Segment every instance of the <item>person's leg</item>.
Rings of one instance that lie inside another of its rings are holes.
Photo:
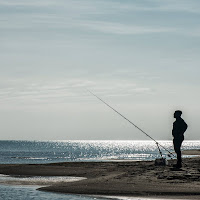
[[[176,154],[177,152],[177,166],[180,166],[181,167],[182,160],[181,155],[181,150],[180,149],[181,145],[178,145],[177,150]],[[179,144],[180,144],[180,143],[179,142]]]
[[[176,166],[180,168],[181,166],[182,168],[182,163],[181,165],[182,161],[181,152],[181,145],[183,141],[182,139],[180,140],[175,140],[174,138],[173,142],[174,146],[174,149],[177,155],[177,165]]]

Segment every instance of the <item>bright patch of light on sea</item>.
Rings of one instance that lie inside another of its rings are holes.
[[[89,140],[78,140],[74,141],[0,141],[0,164],[37,164],[41,163],[64,162],[94,161],[127,160],[154,160],[160,157],[158,149],[154,141],[124,141],[112,140],[108,141],[100,140],[93,141]],[[182,150],[193,149],[200,149],[200,141],[184,141],[182,146]],[[173,153],[173,145],[172,141],[158,141],[160,144]],[[161,148],[164,157],[167,157],[168,152],[165,149]]]

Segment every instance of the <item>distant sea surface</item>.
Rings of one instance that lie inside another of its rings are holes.
[[[131,160],[153,160],[160,157],[156,144],[152,141],[120,141],[116,140],[102,141],[101,140],[91,141],[82,140],[78,141],[15,141],[7,140],[9,141],[2,140],[0,143],[0,164],[34,164],[45,163],[66,162],[93,161],[91,162],[102,161]],[[0,198],[5,200],[10,199],[20,200],[24,199],[28,200],[33,199],[53,199],[80,200],[103,199],[107,198],[101,198],[84,196],[74,195],[59,194],[37,191],[35,186],[7,185],[3,183],[13,178],[0,175]],[[200,141],[184,141],[182,149],[200,149]],[[157,141],[172,152],[173,150],[173,146],[172,141]],[[120,198],[125,200],[132,199],[146,199],[144,198],[128,198]],[[165,150],[162,150],[164,157],[168,154]]]
[[[152,141],[123,141],[115,140],[103,141],[99,140],[93,141],[88,140],[72,141],[22,141],[2,140],[0,143],[0,164],[20,164],[47,163],[62,162],[95,161],[125,160],[153,160],[156,158],[160,157],[156,144]],[[183,144],[182,149],[193,149],[200,148],[200,141],[184,141]],[[173,150],[173,146],[172,141],[157,141],[172,152]],[[162,149],[164,155],[168,155],[166,151]]]

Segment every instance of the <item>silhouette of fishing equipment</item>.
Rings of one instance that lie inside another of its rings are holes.
[[[168,165],[168,160],[167,162],[166,158],[159,158],[155,159],[155,163],[154,161],[155,166],[164,166]]]
[[[161,157],[160,159],[156,159],[155,161],[155,165],[167,165],[167,161],[166,158],[163,157],[162,152],[160,148],[161,147],[166,151],[168,152],[168,157],[175,157],[176,159],[176,156],[165,147],[159,143],[153,138],[148,134],[140,128],[127,118],[115,109],[112,107],[107,103],[103,100],[93,93],[91,92],[92,91],[86,90],[90,93],[106,105],[119,115],[131,124],[140,131],[156,143],[157,147]]]

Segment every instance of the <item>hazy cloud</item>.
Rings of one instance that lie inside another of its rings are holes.
[[[0,87],[0,92],[1,102],[5,103],[11,101],[16,101],[24,102],[32,104],[33,102],[38,101],[50,103],[64,102],[66,98],[70,101],[71,100],[75,100],[84,101],[84,99],[90,97],[90,95],[87,91],[87,89],[91,90],[99,95],[104,96],[116,96],[116,97],[133,95],[138,94],[151,94],[152,90],[146,87],[142,87],[130,81],[124,80],[113,80],[115,79],[109,80],[89,80],[82,78],[76,78],[72,79],[69,79],[65,81],[49,81],[41,81],[41,80],[36,83],[30,81],[26,81],[22,82],[17,80],[13,83],[8,83],[8,86]]]
[[[131,25],[127,25],[118,23],[104,22],[100,22],[97,21],[93,22],[85,22],[81,25],[87,27],[90,29],[91,29],[105,33],[118,34],[124,35],[135,34],[143,34],[156,33],[171,32],[175,30],[176,29],[171,28],[153,27],[137,26]]]

